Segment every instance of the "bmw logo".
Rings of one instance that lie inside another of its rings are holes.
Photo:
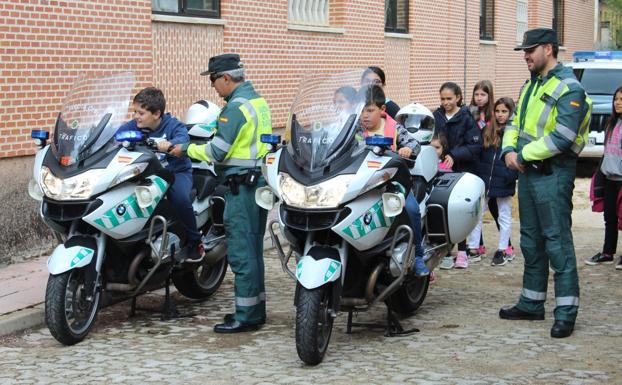
[[[120,205],[116,207],[116,211],[117,215],[122,216],[126,213],[126,208],[124,204],[120,204]]]
[[[373,216],[370,212],[366,213],[363,219],[365,225],[369,225],[372,221],[373,220]]]

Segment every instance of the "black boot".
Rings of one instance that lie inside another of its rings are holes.
[[[523,311],[519,309],[515,306],[512,307],[500,309],[499,313],[499,317],[503,319],[514,320],[544,320],[544,313],[531,313]]]
[[[564,338],[569,336],[572,334],[574,327],[574,322],[570,321],[556,320],[555,321],[551,329],[551,337],[556,338]]]

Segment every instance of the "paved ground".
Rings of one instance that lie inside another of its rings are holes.
[[[420,311],[404,323],[421,328],[420,333],[400,338],[385,338],[380,331],[358,329],[351,335],[344,334],[345,314],[338,317],[327,355],[323,363],[316,367],[306,367],[297,358],[294,341],[293,282],[281,271],[273,251],[267,254],[268,324],[260,331],[243,335],[225,336],[214,334],[212,328],[232,306],[232,290],[230,273],[221,290],[209,301],[199,304],[180,299],[183,311],[198,313],[194,318],[162,322],[154,315],[143,313],[132,319],[127,317],[128,305],[120,304],[102,311],[96,327],[85,341],[73,347],[60,346],[44,328],[0,339],[0,384],[81,384],[89,382],[106,383],[276,384],[362,383],[481,384],[622,384],[622,370],[619,365],[622,332],[620,304],[622,271],[614,270],[613,265],[588,267],[579,262],[581,282],[581,309],[575,333],[572,337],[561,340],[550,339],[549,331],[552,320],[553,293],[549,290],[546,321],[503,321],[497,317],[499,306],[515,302],[521,285],[522,257],[518,257],[510,265],[491,268],[490,257],[466,270],[441,271]],[[602,216],[588,212],[584,193],[576,192],[573,230],[578,257],[590,256],[602,245]],[[152,295],[141,298],[142,305],[157,306],[162,297]],[[382,311],[358,315],[358,320],[381,320]],[[489,222],[485,227],[485,236],[490,245],[496,237]],[[577,191],[585,191],[585,180],[580,180]]]

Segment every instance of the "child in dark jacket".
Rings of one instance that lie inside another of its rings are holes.
[[[477,167],[481,149],[481,134],[475,123],[469,110],[463,103],[462,90],[455,82],[445,82],[439,90],[441,102],[441,106],[434,112],[435,124],[435,131],[444,134],[448,142],[448,152],[445,156],[444,162],[456,172],[470,172],[477,175]],[[440,268],[444,269],[459,268],[467,268],[469,263],[467,253],[466,240],[458,243],[458,253],[454,265],[453,257],[449,255],[445,257],[441,263]]]
[[[122,125],[118,130],[134,130],[149,129],[149,138],[162,139],[158,144],[158,151],[168,152],[169,148],[163,147],[164,140],[176,146],[189,142],[188,130],[185,125],[169,113],[165,113],[166,102],[162,91],[153,87],[149,87],[140,91],[133,99],[134,119]],[[175,256],[177,261],[198,262],[203,256],[203,247],[201,241],[201,234],[197,228],[196,220],[190,197],[193,182],[192,175],[191,161],[187,158],[178,158],[167,154],[168,163],[166,169],[172,172],[175,178],[167,193],[168,198],[175,209],[175,213],[186,232],[186,244]]]
[[[482,218],[490,201],[496,201],[498,209],[499,237],[498,246],[491,263],[492,266],[505,265],[507,261],[513,259],[514,254],[509,242],[511,232],[512,216],[512,198],[515,193],[516,183],[518,176],[517,171],[509,169],[501,157],[501,143],[506,123],[515,110],[514,102],[509,98],[500,98],[494,104],[495,122],[486,126],[483,136],[483,148],[480,159],[477,175],[485,182],[486,194],[484,206],[477,225],[468,237],[469,249],[475,249],[479,247],[482,228]]]

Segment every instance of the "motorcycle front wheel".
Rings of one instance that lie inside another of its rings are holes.
[[[100,289],[89,293],[86,288],[93,284],[87,283],[84,269],[75,269],[61,274],[49,276],[46,289],[45,302],[45,321],[53,337],[64,345],[73,345],[83,340],[89,332],[95,322],[100,303]]]
[[[220,286],[225,276],[227,269],[227,257],[225,256],[212,265],[205,263],[190,264],[182,270],[175,271],[172,276],[173,283],[179,292],[186,297],[193,299],[206,299],[215,293]]]
[[[331,305],[331,291],[326,285],[315,289],[309,290],[299,285],[298,301],[296,311],[296,348],[300,359],[307,364],[312,365],[318,365],[323,359],[327,349],[332,331],[333,323],[333,319],[330,313]]]

